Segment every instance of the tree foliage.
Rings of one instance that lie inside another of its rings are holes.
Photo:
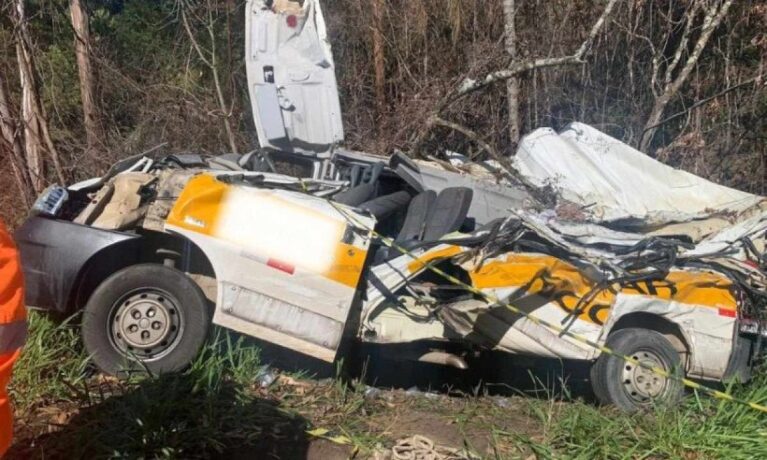
[[[237,148],[245,152],[256,145],[244,70],[244,0],[84,0],[88,12],[96,99],[101,112],[105,146],[97,158],[88,157],[69,4],[63,0],[26,0],[27,23],[36,65],[36,76],[49,126],[67,180],[79,180],[102,172],[113,160],[168,142],[168,150],[219,153]],[[322,2],[333,45],[349,147],[381,154],[412,147],[433,110],[464,78],[479,78],[523,60],[570,55],[583,42],[604,8],[606,1],[563,0],[515,2],[515,57],[506,52],[503,0],[387,0],[374,2],[327,0]],[[690,15],[696,5],[708,6],[725,0],[622,0],[594,41],[582,65],[537,69],[519,76],[518,121],[522,134],[543,125],[558,128],[578,119],[634,145],[639,145],[660,91],[652,76],[672,66],[677,50],[685,63],[704,29],[704,14]],[[754,0],[735,1],[714,31],[689,74],[664,107],[662,118],[645,151],[669,164],[750,192],[764,193],[767,170],[767,87],[761,77],[767,55],[767,4]],[[506,83],[493,84],[451,105],[441,115],[471,130],[501,154],[513,154]],[[7,0],[0,5],[0,67],[13,114],[19,113],[20,90],[16,48],[18,32],[10,18],[13,1]],[[423,141],[426,154],[440,156],[446,149],[484,156],[481,146],[460,132],[443,125],[431,130]],[[0,214],[17,217],[24,204],[13,187],[8,144],[0,140],[0,175],[7,186],[0,190]],[[216,44],[216,68],[201,60],[183,23],[183,11],[189,14],[192,36],[205,50]],[[46,164],[46,181],[57,181],[52,164]]]

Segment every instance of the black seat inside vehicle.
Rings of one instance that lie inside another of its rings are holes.
[[[416,246],[420,243],[438,241],[442,236],[460,229],[467,217],[469,208],[473,197],[473,190],[463,187],[444,188],[438,195],[430,189],[419,194],[411,201],[402,227],[394,241],[399,246],[406,248]],[[402,253],[395,248],[382,248],[376,256],[378,263],[398,257]]]
[[[409,240],[420,240],[422,235],[428,218],[429,212],[437,198],[437,193],[432,190],[427,190],[415,196],[410,203],[402,226],[394,242],[401,242]]]
[[[338,193],[333,197],[333,201],[350,206],[357,206],[369,200],[375,193],[375,184],[361,184]]]
[[[336,194],[333,198],[334,201],[351,206],[357,206],[369,200],[375,195],[378,180],[384,168],[384,164],[379,162],[366,167],[358,165],[353,165],[345,175],[344,180],[348,180],[350,184],[350,188],[342,192]]]
[[[411,201],[411,195],[405,191],[399,191],[391,194],[381,196],[365,202],[357,206],[358,208],[366,211],[373,215],[378,221],[390,216],[408,205]]]

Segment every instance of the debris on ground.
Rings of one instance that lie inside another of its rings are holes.
[[[270,386],[278,379],[278,375],[268,366],[264,366],[260,371],[256,377],[256,381],[258,385],[262,388],[266,388]]]

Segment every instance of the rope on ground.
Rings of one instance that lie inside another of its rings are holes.
[[[430,439],[422,435],[415,435],[410,437],[398,440],[391,450],[393,460],[467,460],[471,458],[458,449],[437,445]]]

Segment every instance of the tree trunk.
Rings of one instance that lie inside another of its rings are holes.
[[[44,189],[44,159],[43,155],[44,149],[36,112],[34,99],[36,94],[34,78],[28,70],[27,62],[28,56],[24,45],[19,41],[17,45],[17,54],[19,69],[20,84],[22,92],[21,109],[21,119],[24,135],[24,144],[25,160],[33,189],[38,193]]]
[[[0,74],[0,134],[2,138],[2,146],[9,151],[10,164],[22,203],[27,207],[31,205],[33,197],[31,183],[25,163],[24,158],[24,151],[19,138],[19,132],[17,122],[10,105],[10,101],[6,94],[5,82]]]
[[[91,46],[90,42],[88,17],[81,0],[70,0],[70,13],[72,25],[75,35],[75,49],[77,62],[83,113],[83,122],[86,135],[86,152],[91,158],[96,158],[102,149],[104,139],[104,135],[101,125],[100,111],[98,109],[95,94],[94,74],[90,57]]]
[[[657,82],[662,81],[662,88],[656,97],[653,106],[645,124],[639,147],[643,152],[648,152],[655,134],[663,117],[666,107],[686,82],[690,74],[695,67],[714,30],[718,28],[728,11],[734,0],[730,0],[710,2],[706,0],[696,0],[689,8],[690,14],[686,14],[686,22],[684,31],[680,39],[673,57],[662,77],[659,63],[661,56],[654,56],[654,69],[652,81]],[[701,10],[705,12],[699,36],[683,67],[676,76],[672,77],[686,50],[693,28],[693,23],[696,19],[697,12]],[[661,53],[666,51],[661,49]]]
[[[517,76],[508,79],[506,83],[507,91],[507,102],[509,117],[510,154],[513,155],[519,142],[521,130],[519,113],[520,101],[520,80]],[[514,62],[517,58],[517,49],[516,18],[517,9],[515,0],[503,0],[503,4],[505,27],[505,49]]]
[[[27,29],[24,5],[24,0],[16,0],[13,19],[17,35],[16,49],[22,95],[21,112],[21,122],[23,127],[25,160],[33,189],[38,193],[42,191],[45,185],[45,163],[43,154],[47,151],[53,163],[55,172],[60,183],[66,183],[59,157],[48,130],[46,119],[35,77],[35,69],[30,37]]]
[[[382,31],[383,23],[382,11],[383,7],[383,0],[372,0],[372,7],[373,22],[372,31],[373,57],[375,82],[374,82],[376,106],[376,111],[380,117],[383,113],[386,105],[385,84],[385,57]]]

